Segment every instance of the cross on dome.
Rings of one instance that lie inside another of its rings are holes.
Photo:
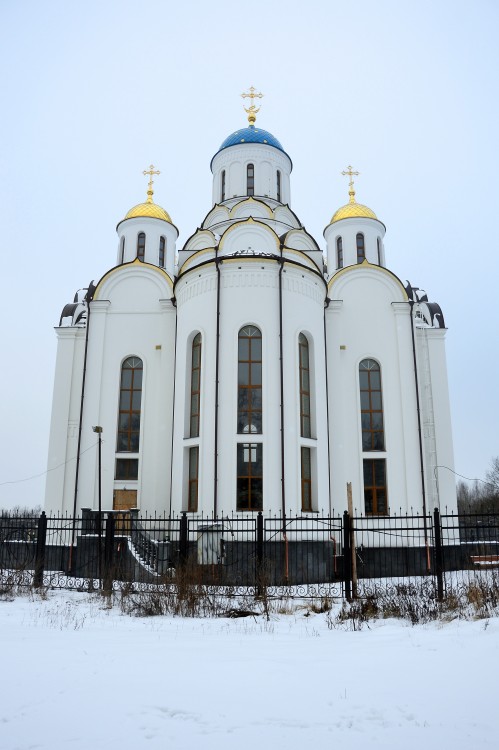
[[[153,188],[152,190],[153,182],[153,178],[152,180],[153,175],[159,175],[161,172],[155,169],[153,164],[151,164],[148,170],[144,170],[143,173],[145,175],[149,175],[149,180],[148,184],[147,197],[148,195],[147,202],[152,204]]]
[[[242,98],[251,98],[251,104],[248,108],[244,107],[244,109],[248,115],[248,120],[251,126],[253,126],[256,120],[256,115],[260,110],[261,107],[256,107],[253,101],[257,98],[261,99],[264,95],[260,92],[256,92],[256,90],[252,85],[249,89],[249,93],[244,92],[241,95]]]
[[[349,203],[355,203],[355,191],[353,187],[354,183],[352,177],[361,174],[357,171],[353,171],[352,165],[349,165],[346,171],[342,171],[341,173],[344,177],[348,175],[350,177],[349,184]]]

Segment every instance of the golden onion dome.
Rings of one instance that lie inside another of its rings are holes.
[[[152,163],[148,170],[143,171],[143,175],[149,175],[149,178],[146,202],[138,204],[129,210],[125,217],[125,219],[148,217],[146,218],[155,218],[172,223],[171,217],[169,215],[162,207],[154,203],[153,198],[153,175],[159,175],[160,171],[155,169],[154,165]]]
[[[137,205],[130,209],[124,218],[127,219],[141,217],[148,217],[160,219],[172,223],[171,217],[169,215],[162,207],[154,203],[152,200]]]
[[[353,201],[339,208],[334,214],[331,220],[331,224],[340,220],[348,218],[364,218],[377,219],[376,214],[371,209],[364,205]]]

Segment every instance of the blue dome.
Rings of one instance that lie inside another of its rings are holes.
[[[284,152],[285,153],[283,148],[279,141],[269,132],[260,128],[254,126],[250,126],[236,131],[226,138],[221,145],[218,152],[226,148],[244,143],[258,143],[272,146]]]

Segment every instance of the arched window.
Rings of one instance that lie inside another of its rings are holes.
[[[165,237],[161,236],[160,238],[159,247],[159,266],[163,268],[165,263],[165,250],[166,244]]]
[[[374,359],[364,359],[359,366],[359,381],[361,408],[362,452],[384,451],[385,446],[381,379],[380,366]],[[363,459],[365,514],[377,514],[384,515],[388,513],[387,498],[386,473],[386,459]]]
[[[338,237],[336,241],[337,264],[337,269],[339,269],[343,268],[343,254],[342,237]]]
[[[249,432],[258,434],[262,432],[262,341],[261,332],[257,327],[249,325],[244,327],[239,331],[238,346],[238,408],[237,431],[239,435]]]
[[[384,451],[384,436],[383,413],[380,366],[374,359],[364,359],[359,366],[359,379],[361,410],[362,440],[362,451]]]
[[[125,237],[122,237],[121,244],[120,257],[120,261],[122,265],[124,263],[125,245]]]
[[[137,257],[140,261],[144,262],[146,235],[142,232],[138,234],[137,243]]]
[[[120,393],[118,423],[117,452],[124,452],[137,453],[139,449],[141,409],[143,364],[140,358],[132,356],[128,358],[123,362],[121,370]]]
[[[310,397],[310,377],[309,354],[309,346],[307,338],[301,333],[299,336],[299,370],[300,402],[300,432],[302,437],[311,438],[311,420]]]
[[[222,170],[221,177],[221,199],[222,203],[225,199],[226,185],[226,174],[225,170]]]
[[[377,251],[378,265],[382,266],[381,265],[381,242],[379,236],[377,239]]]
[[[254,196],[254,164],[247,164],[247,196]]]
[[[190,420],[189,437],[199,437],[199,431],[200,407],[201,363],[201,350],[202,338],[200,332],[194,338],[192,344],[191,373],[191,386],[190,409]]]
[[[357,259],[357,263],[362,263],[365,259],[365,243],[364,236],[361,232],[356,235]]]
[[[281,173],[278,169],[276,174],[277,190],[277,201],[281,203]]]

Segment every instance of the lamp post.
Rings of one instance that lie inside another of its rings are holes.
[[[103,428],[99,426],[92,427],[94,433],[98,433],[98,543],[99,547],[98,556],[98,564],[99,586],[100,588],[102,584],[102,481],[101,483],[102,475],[102,436]]]

